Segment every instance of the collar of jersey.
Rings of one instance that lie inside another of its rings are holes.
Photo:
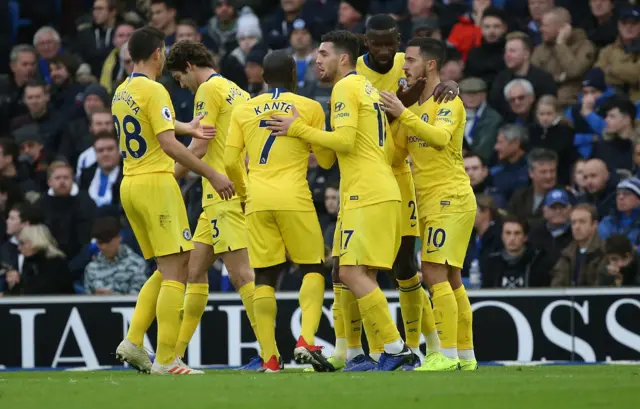
[[[131,79],[135,78],[136,77],[143,77],[148,78],[148,76],[145,76],[147,75],[141,73],[133,72],[131,75]]]
[[[213,78],[218,76],[222,76],[218,73],[214,73],[206,80],[208,81]]]
[[[271,88],[273,89],[269,89],[267,92],[272,94],[272,98],[275,99],[277,99],[282,93],[291,92],[284,88]]]
[[[346,74],[345,77],[352,75],[357,75],[357,73],[354,69],[354,71],[352,71]]]

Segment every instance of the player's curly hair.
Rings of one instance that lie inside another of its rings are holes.
[[[215,68],[213,57],[207,48],[201,42],[189,41],[185,40],[176,43],[171,48],[166,61],[166,66],[169,71],[173,71],[186,72],[187,67],[187,63],[202,68]]]
[[[349,57],[352,66],[355,66],[359,53],[359,41],[355,34],[345,30],[334,30],[322,36],[321,41],[324,42],[329,42],[333,43],[334,47],[342,53],[346,53]]]

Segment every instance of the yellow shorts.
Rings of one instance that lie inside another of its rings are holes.
[[[333,240],[332,253],[332,257],[339,257],[340,255],[341,247],[340,249],[341,244],[340,242],[341,220],[341,211],[339,211],[336,223],[336,227],[334,233]]]
[[[422,233],[421,238],[422,242],[421,257],[422,261],[440,264],[447,264],[454,267],[462,268],[475,219],[476,210],[457,213],[437,214],[421,219],[421,225]]]
[[[258,211],[251,213],[246,216],[248,232],[248,239],[249,245],[248,249],[251,268],[264,268],[278,265],[285,262],[287,253],[292,261],[298,264],[319,264],[324,262],[324,240],[316,212],[312,211]]]
[[[179,253],[193,249],[185,205],[180,189],[173,175],[169,173],[156,173],[123,177],[120,189],[122,205],[145,259]]]
[[[213,247],[215,254],[221,254],[230,251],[246,248],[248,240],[245,216],[242,209],[240,200],[234,199],[216,203],[205,207],[198,220],[193,240]]]
[[[400,190],[402,203],[401,220],[401,228],[400,232],[401,236],[409,236],[420,237],[420,232],[418,222],[419,221],[416,196],[414,183],[411,172],[407,172],[395,176]]]
[[[400,202],[394,201],[389,201],[353,209],[342,209],[339,240],[340,246],[340,265],[363,265],[371,268],[386,269],[391,269],[400,246],[401,213]]]

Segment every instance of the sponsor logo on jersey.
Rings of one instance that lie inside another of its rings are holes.
[[[449,109],[443,108],[438,111],[437,116],[447,116],[451,115],[451,111]]]
[[[429,118],[428,114],[424,113],[423,113],[421,117],[421,120],[428,123],[429,119]]]
[[[334,112],[339,112],[343,110],[345,108],[345,104],[341,102],[336,102],[334,106]]]
[[[166,107],[163,107],[161,112],[164,119],[168,120],[166,121],[170,121],[172,120],[172,116],[171,111],[169,107],[165,106]]]
[[[203,101],[198,101],[196,104],[196,110],[200,111],[200,110],[204,109],[204,105],[205,105]]]
[[[191,240],[192,237],[191,234],[190,230],[187,227],[183,232],[183,236],[185,240]]]

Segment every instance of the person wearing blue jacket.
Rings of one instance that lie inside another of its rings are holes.
[[[622,180],[617,184],[616,199],[616,209],[602,219],[598,226],[598,232],[603,241],[616,234],[626,236],[630,241],[637,252],[640,244],[640,179],[633,177]]]
[[[592,68],[585,75],[582,84],[582,91],[578,98],[578,103],[568,108],[565,113],[565,117],[569,120],[575,131],[574,142],[576,149],[581,157],[586,158],[590,158],[593,148],[593,144],[597,141],[602,140],[606,124],[605,120],[607,108],[607,103],[615,94],[614,89],[606,85],[604,77],[604,72],[598,68]]]

